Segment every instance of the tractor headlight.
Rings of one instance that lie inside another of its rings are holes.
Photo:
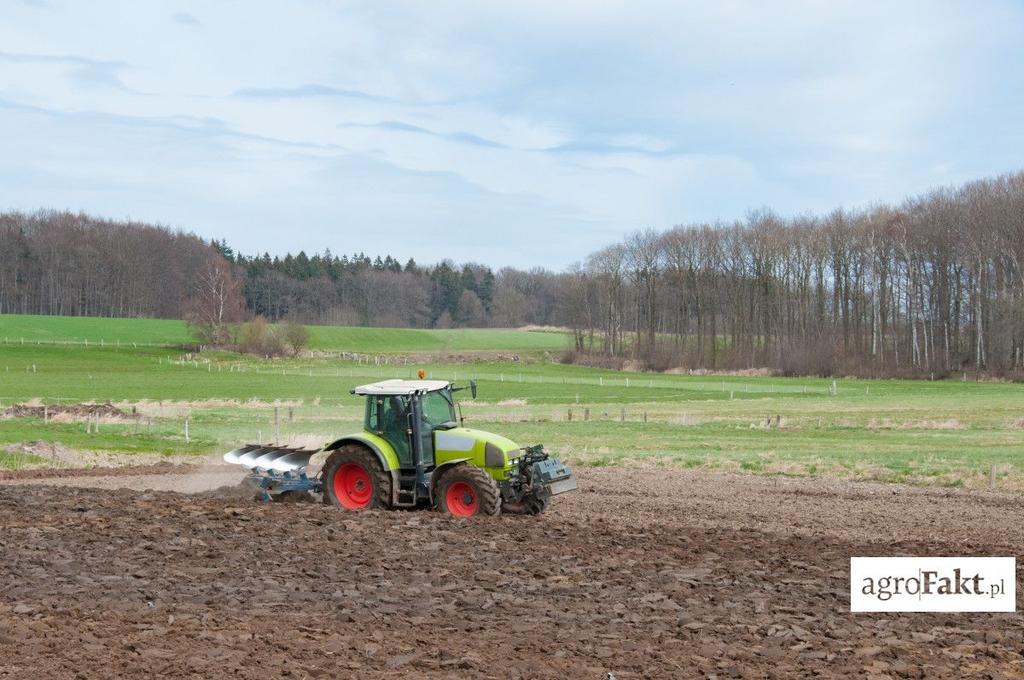
[[[485,446],[485,467],[505,467],[505,453],[497,446],[488,442]]]

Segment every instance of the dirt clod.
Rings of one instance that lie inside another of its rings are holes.
[[[9,418],[18,417],[31,417],[38,418],[63,416],[73,418],[82,418],[88,416],[106,418],[130,418],[134,416],[108,403],[56,404],[45,406],[41,405],[15,404],[4,410],[2,415]]]

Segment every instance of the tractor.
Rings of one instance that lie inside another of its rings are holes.
[[[465,427],[453,393],[468,388],[475,399],[477,386],[473,380],[465,387],[455,387],[449,381],[392,379],[352,388],[351,393],[365,398],[364,430],[336,439],[318,450],[248,444],[224,455],[224,461],[249,467],[249,480],[263,500],[282,501],[321,494],[324,502],[348,511],[407,508],[427,506],[456,517],[509,513],[538,514],[547,509],[553,496],[578,488],[571,470],[545,452],[542,445],[521,447],[504,436]],[[309,476],[310,459],[321,452],[328,454],[318,475]]]

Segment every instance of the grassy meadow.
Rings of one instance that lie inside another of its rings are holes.
[[[508,352],[527,351],[556,351],[565,349],[567,340],[564,334],[548,332],[527,332],[503,329],[392,329],[328,326],[308,326],[310,334],[309,348],[315,350],[340,351],[371,354],[403,352],[454,352],[503,350]],[[18,345],[49,344],[93,346],[170,346],[187,344],[195,342],[184,321],[173,320],[35,316],[31,315],[0,315],[0,348]]]
[[[348,393],[352,386],[390,377],[411,377],[422,367],[430,377],[479,382],[479,399],[462,402],[467,425],[498,431],[524,444],[541,443],[577,465],[661,465],[767,474],[816,475],[948,486],[987,487],[993,465],[997,488],[1024,490],[1024,386],[991,382],[860,380],[628,373],[552,363],[568,340],[560,333],[507,330],[420,330],[311,327],[313,357],[267,360],[225,352],[188,353],[174,347],[191,341],[183,323],[171,321],[0,316],[0,412],[15,403],[50,405],[110,401],[134,417],[100,419],[98,433],[85,417],[0,417],[0,467],[53,464],[47,447],[89,453],[93,462],[106,454],[144,458],[216,454],[248,441],[275,441],[312,446],[359,427],[363,402]],[[465,361],[440,364],[460,352],[472,353]],[[352,361],[330,352],[371,355]]]

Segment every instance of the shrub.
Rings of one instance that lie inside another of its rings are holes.
[[[271,327],[264,318],[258,316],[251,322],[242,324],[238,333],[238,349],[242,352],[264,356],[279,356],[285,354],[285,343],[280,333]]]
[[[287,321],[278,331],[283,337],[284,343],[290,348],[292,356],[297,356],[308,344],[310,335],[308,329],[303,325],[294,321]]]

